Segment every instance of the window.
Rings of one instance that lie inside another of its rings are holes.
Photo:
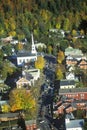
[[[19,64],[20,63],[23,61],[19,60]]]

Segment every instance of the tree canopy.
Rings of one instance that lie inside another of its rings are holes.
[[[9,100],[10,98],[9,102],[10,100],[11,111],[13,112],[19,110],[24,110],[32,112],[31,113],[35,111],[35,104],[36,104],[35,100],[30,91],[31,90],[19,89],[15,89],[11,91],[9,95]]]

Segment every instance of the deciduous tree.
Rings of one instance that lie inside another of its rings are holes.
[[[58,53],[58,55],[57,59],[58,63],[60,63],[61,64],[64,59],[64,52],[60,50]]]
[[[15,89],[11,91],[9,95],[10,100],[8,101],[10,101],[11,111],[14,111],[12,112],[19,110],[23,110],[30,111],[32,113],[34,110],[35,112],[35,107],[36,103],[34,98],[29,90],[23,89]]]
[[[45,64],[45,60],[42,56],[38,56],[36,61],[35,62],[35,67],[38,69],[42,70],[44,68]]]
[[[63,79],[63,74],[60,68],[57,67],[56,70],[56,78],[59,80]]]

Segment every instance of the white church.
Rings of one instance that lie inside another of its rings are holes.
[[[24,65],[24,64],[29,62],[32,61],[36,61],[37,59],[37,53],[34,42],[33,34],[31,35],[32,41],[32,45],[31,52],[25,51],[21,51],[17,53],[17,65],[20,66]]]

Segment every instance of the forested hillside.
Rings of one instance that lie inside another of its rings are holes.
[[[15,36],[16,36],[20,39],[25,37],[29,39],[30,37],[30,33],[33,29],[34,35],[37,39],[42,38],[42,37],[47,35],[50,28],[64,29],[66,31],[74,29],[78,30],[83,29],[86,35],[87,31],[87,0],[0,0],[0,37],[5,37],[10,35]]]

